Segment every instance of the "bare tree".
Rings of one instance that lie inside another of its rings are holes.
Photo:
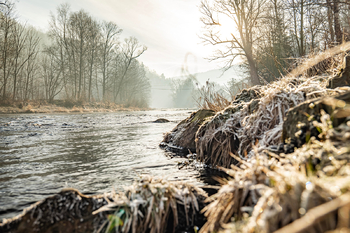
[[[25,99],[29,99],[30,90],[32,93],[32,98],[34,98],[33,92],[34,90],[34,80],[38,74],[38,59],[40,38],[37,34],[34,28],[31,28],[27,30],[27,37],[24,57],[25,55],[26,62],[24,70],[24,88],[22,98]]]
[[[79,12],[72,13],[70,17],[70,24],[71,30],[73,37],[71,43],[75,53],[73,53],[77,55],[76,60],[77,65],[78,69],[77,81],[75,81],[75,85],[77,85],[76,89],[75,97],[78,99],[85,99],[85,76],[84,78],[85,73],[86,63],[84,58],[87,52],[87,40],[88,36],[89,26],[92,20],[90,15],[81,9]]]
[[[44,81],[45,93],[46,99],[50,102],[52,102],[55,96],[56,96],[60,93],[63,88],[61,84],[63,80],[61,77],[62,71],[60,64],[60,52],[57,48],[56,46],[52,46],[45,49],[44,52],[41,63],[42,69],[42,74]]]
[[[327,22],[326,18],[327,13],[326,9],[320,9],[320,8],[315,1],[310,1],[306,6],[306,13],[307,31],[306,31],[308,35],[309,51],[311,53],[315,53],[320,51],[321,38],[323,37],[322,32],[326,27],[327,29]]]
[[[12,28],[13,29],[14,43],[14,55],[12,63],[13,71],[12,70],[13,82],[13,93],[12,97],[14,101],[16,98],[16,93],[18,81],[18,76],[21,71],[28,60],[28,57],[23,57],[23,52],[25,48],[26,44],[27,37],[26,28],[20,24],[16,23]]]
[[[91,20],[89,25],[88,36],[88,54],[89,54],[87,59],[88,61],[89,69],[88,92],[88,99],[89,103],[91,101],[92,91],[92,85],[93,71],[94,67],[96,64],[96,58],[98,55],[97,53],[98,49],[98,45],[100,37],[100,33],[99,26],[97,22],[93,20]]]
[[[63,84],[65,92],[66,98],[70,98],[75,95],[71,89],[72,71],[70,68],[71,67],[72,59],[70,48],[70,44],[69,31],[68,29],[69,25],[69,16],[70,6],[67,4],[61,4],[57,9],[57,16],[51,13],[50,28],[49,35],[55,45],[56,45],[59,52],[59,62],[63,80]]]
[[[147,47],[145,46],[140,45],[138,41],[135,37],[131,37],[126,39],[122,47],[121,66],[119,79],[115,80],[117,83],[117,85],[115,85],[116,89],[114,92],[114,100],[116,100],[121,90],[130,67],[133,61],[142,55],[147,49]]]
[[[105,22],[99,23],[88,13],[82,10],[72,13],[68,4],[63,4],[58,7],[56,14],[51,14],[50,29],[48,34],[50,41],[48,45],[43,45],[36,30],[18,22],[14,16],[14,4],[9,0],[0,1],[0,91],[1,99],[23,100],[37,97],[44,94],[47,100],[52,101],[64,90],[63,99],[88,100],[99,99],[106,100],[106,94],[110,101],[123,95],[126,102],[147,103],[149,85],[145,74],[143,65],[136,60],[147,48],[140,45],[135,38],[126,39],[124,45],[120,46],[118,37],[122,31],[114,22]]]
[[[9,1],[5,1],[2,8],[1,6],[0,25],[1,32],[0,34],[1,38],[0,49],[1,56],[0,61],[0,69],[2,69],[2,75],[1,79],[2,83],[1,87],[2,91],[2,99],[7,99],[7,86],[9,81],[11,69],[10,60],[14,53],[14,40],[12,32],[13,32],[13,28],[16,23],[17,22],[13,19],[14,15],[13,10],[14,12],[14,4]]]
[[[256,85],[260,84],[254,54],[254,44],[259,38],[256,32],[257,27],[259,26],[260,20],[263,15],[263,6],[266,2],[266,0],[243,0],[239,1],[235,0],[214,0],[211,5],[207,0],[203,0],[200,6],[200,10],[202,14],[201,20],[205,26],[206,31],[201,38],[207,43],[217,46],[218,45],[225,46],[217,50],[212,59],[213,60],[222,59],[226,59],[227,63],[226,66],[228,67],[232,66],[234,59],[239,56],[244,56],[247,60],[249,67],[252,85]],[[221,25],[220,20],[220,16],[229,18],[235,26],[232,31],[230,38],[220,36],[219,30],[215,32],[213,28],[217,28]]]
[[[111,64],[112,60],[111,53],[114,47],[117,45],[117,41],[116,41],[118,36],[122,31],[115,23],[111,22],[103,22],[102,25],[102,32],[101,53],[101,60],[102,82],[102,99],[105,100],[106,96],[107,83],[108,79],[108,70]]]
[[[305,50],[305,38],[304,34],[305,28],[304,22],[305,18],[305,1],[307,0],[288,0],[286,3],[286,7],[288,10],[291,16],[292,20],[291,20],[293,27],[293,37],[296,43],[298,56],[304,56],[306,51]]]

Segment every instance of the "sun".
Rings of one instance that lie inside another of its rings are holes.
[[[225,15],[222,15],[219,19],[219,25],[220,23],[218,30],[221,36],[225,38],[232,37],[232,34],[236,34],[237,30],[234,22],[233,19]]]

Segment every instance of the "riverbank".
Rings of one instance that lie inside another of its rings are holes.
[[[56,101],[51,104],[44,101],[43,102],[37,101],[30,101],[24,102],[20,101],[18,102],[14,102],[3,104],[3,106],[0,106],[0,114],[10,114],[33,113],[82,113],[105,112],[132,111],[142,111],[149,110],[149,108],[131,107],[133,106],[126,107],[122,105],[118,105],[113,103],[82,103],[67,101]]]
[[[190,150],[195,151],[198,160],[208,165],[225,171],[231,178],[219,179],[222,186],[219,191],[208,199],[208,204],[202,211],[207,219],[199,233],[221,232],[348,232],[350,228],[350,113],[350,57],[346,57],[343,64],[335,72],[311,77],[306,75],[290,76],[264,86],[257,86],[242,91],[229,106],[211,115],[203,114],[201,109],[183,121],[172,131],[165,136],[161,146],[170,150],[174,147],[181,151]],[[182,138],[192,139],[183,143]]]

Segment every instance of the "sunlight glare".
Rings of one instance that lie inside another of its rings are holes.
[[[234,21],[230,17],[223,15],[225,16],[221,16],[219,19],[220,26],[218,30],[219,30],[220,35],[224,37],[224,38],[228,38],[231,37],[231,34],[236,34],[236,27]]]

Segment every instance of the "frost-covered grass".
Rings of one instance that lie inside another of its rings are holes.
[[[245,99],[239,100],[241,96],[237,96],[235,101],[230,105],[220,111],[208,121],[199,128],[197,135],[197,151],[201,159],[214,165],[229,167],[232,162],[229,154],[233,153],[244,159],[253,157],[255,152],[251,149],[255,145],[261,151],[272,145],[278,145],[281,141],[282,128],[285,116],[290,108],[294,107],[303,102],[315,98],[328,96],[345,93],[349,88],[327,89],[327,83],[329,76],[316,76],[312,77],[302,76],[297,77],[287,76],[279,80],[269,84],[251,89],[250,92],[257,92],[256,97],[247,100]],[[237,143],[237,148],[233,145]]]
[[[154,233],[173,232],[178,224],[179,217],[185,218],[186,222],[181,224],[189,227],[194,217],[195,213],[200,211],[197,198],[201,195],[205,198],[206,194],[200,189],[188,184],[181,182],[167,182],[166,180],[154,178],[149,176],[145,176],[131,186],[126,188],[126,191],[118,194],[112,194],[112,201],[108,200],[109,204],[94,212],[94,214],[106,211],[110,213],[108,221],[100,230],[106,232],[129,232],[138,233],[149,232]],[[185,216],[179,216],[179,206],[184,210]],[[169,229],[169,225],[172,225],[172,229]]]

